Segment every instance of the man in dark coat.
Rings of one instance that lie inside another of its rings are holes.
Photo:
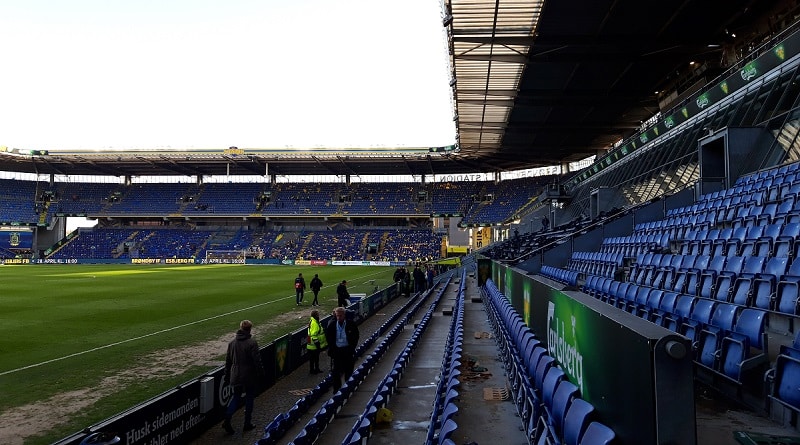
[[[328,345],[328,354],[332,358],[333,366],[331,370],[333,392],[335,393],[341,388],[343,379],[345,382],[353,373],[355,362],[355,350],[358,344],[359,338],[359,331],[357,325],[352,321],[346,320],[346,311],[344,307],[338,307],[334,309],[334,316],[329,321],[325,329],[325,334]]]
[[[224,386],[232,385],[233,395],[228,405],[224,421],[222,426],[228,435],[236,433],[231,424],[231,418],[239,405],[242,393],[245,394],[244,432],[251,430],[256,427],[252,424],[252,415],[255,393],[257,384],[265,375],[258,344],[256,340],[251,337],[252,322],[248,320],[242,320],[235,337],[228,345],[223,382]]]
[[[350,295],[347,289],[347,284],[346,280],[342,280],[342,281],[337,287],[336,291],[338,300],[337,305],[342,307],[346,307],[350,305]]]
[[[323,287],[323,283],[316,273],[310,283],[310,288],[314,295],[314,299],[311,306],[319,306],[318,298],[318,294],[322,287]]]
[[[415,293],[419,293],[425,291],[426,285],[425,274],[417,263],[413,271],[413,276],[415,291]]]

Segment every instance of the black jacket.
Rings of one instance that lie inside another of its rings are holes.
[[[350,296],[350,295],[345,284],[338,284],[336,292],[337,292],[337,296],[339,301],[345,300],[349,300]]]
[[[336,346],[337,320],[333,316],[329,321],[325,329],[325,333],[328,344],[329,355],[333,356],[340,352],[345,352]],[[352,353],[358,345],[359,337],[359,331],[356,323],[350,320],[345,320],[345,333],[347,338],[349,351],[346,352]]]

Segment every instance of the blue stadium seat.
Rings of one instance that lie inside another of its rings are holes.
[[[788,258],[784,257],[772,257],[767,261],[762,272],[758,273],[753,276],[745,275],[741,275],[738,277],[731,295],[731,302],[745,306],[755,306],[764,309],[771,309],[772,296],[778,277],[784,275],[786,271],[788,263]]]
[[[682,322],[689,318],[695,305],[698,300],[697,297],[683,294],[678,297],[674,311],[666,316],[664,327],[665,327],[675,332],[679,332]]]
[[[545,412],[552,408],[554,398],[556,390],[559,385],[566,377],[564,371],[557,365],[553,365],[548,370],[543,380],[541,390],[542,398],[542,402],[544,406]]]
[[[457,423],[453,419],[449,419],[443,423],[438,436],[438,445],[444,445],[446,440],[450,439],[454,432],[458,427]]]
[[[589,424],[592,420],[595,410],[594,406],[588,402],[580,398],[575,398],[572,402],[567,411],[564,420],[564,428],[563,441],[564,445],[578,445],[579,441],[585,432]]]
[[[595,421],[590,423],[580,441],[578,445],[609,445],[614,444],[616,440],[616,436],[613,430],[600,422]]]
[[[541,393],[546,375],[551,367],[555,366],[555,359],[548,355],[543,355],[540,359],[536,367],[534,377],[534,383],[535,389],[541,400]]]
[[[532,350],[530,356],[523,356],[523,361],[526,366],[528,376],[532,377],[536,375],[536,369],[538,364],[540,360],[543,356],[547,355],[547,349],[539,345]]]
[[[699,333],[705,326],[710,323],[712,315],[714,312],[717,302],[705,299],[698,299],[693,308],[690,316],[684,320],[679,331],[690,340],[693,345],[697,342]]]
[[[739,316],[733,329],[722,341],[720,352],[720,370],[728,377],[739,383],[743,381],[744,373],[767,364],[768,358],[766,351],[766,338],[765,327],[766,321],[765,312],[757,309],[744,309]]]
[[[675,311],[675,307],[679,294],[675,292],[665,292],[662,297],[657,310],[652,314],[651,319],[655,324],[666,327],[667,317]]]
[[[549,410],[545,405],[545,409],[548,414],[548,421],[550,426],[554,431],[557,438],[563,437],[564,421],[566,413],[573,402],[579,395],[579,389],[577,386],[565,379],[559,383],[553,396],[552,404]]]
[[[794,411],[800,413],[800,359],[784,355],[778,355],[776,359],[774,367],[768,373],[767,378],[771,385],[769,398]]]
[[[800,298],[800,281],[790,280],[792,281],[782,281],[777,284],[776,293],[775,310],[787,314],[794,315],[798,313],[798,301]]]
[[[713,370],[718,370],[719,351],[722,340],[733,328],[739,308],[738,306],[723,303],[717,305],[710,321],[697,335],[697,343],[695,346],[695,359],[704,366]]]
[[[652,321],[652,315],[659,310],[660,304],[664,296],[665,292],[660,289],[653,289],[649,294],[645,303],[643,307],[639,307],[637,311],[637,315],[642,318]]]
[[[775,239],[771,255],[775,257],[787,257],[792,255],[796,241],[800,235],[800,223],[787,223],[782,229],[779,235]]]
[[[457,414],[459,410],[458,406],[454,403],[449,403],[444,406],[439,421],[436,426],[439,427],[445,423],[448,420],[452,418]]]

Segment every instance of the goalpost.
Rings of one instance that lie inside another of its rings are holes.
[[[246,252],[245,250],[207,250],[205,255],[204,264],[245,264]]]

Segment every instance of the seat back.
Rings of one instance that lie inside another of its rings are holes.
[[[554,364],[547,372],[543,381],[542,388],[542,401],[544,404],[546,409],[551,409],[553,404],[554,395],[558,386],[566,377],[564,371]]]
[[[445,440],[449,439],[457,428],[458,426],[456,422],[452,419],[449,419],[443,423],[439,433],[439,437],[438,442],[441,445],[445,444]]]
[[[748,337],[751,346],[758,349],[764,349],[766,345],[763,345],[766,321],[766,313],[761,310],[749,308],[744,308],[738,317],[733,330],[735,332]]]
[[[569,381],[565,379],[560,382],[557,387],[553,396],[552,407],[550,411],[550,423],[559,437],[563,436],[563,428],[565,415],[570,406],[579,394],[579,388]]]
[[[777,300],[775,309],[783,313],[795,315],[797,309],[798,299],[800,299],[800,295],[798,283],[797,281],[789,281],[787,282],[781,282],[777,284],[776,296]]]
[[[785,275],[790,276],[800,277],[800,257],[795,257],[792,261],[792,262],[785,274]]]
[[[572,402],[567,410],[564,420],[563,429],[563,433],[564,445],[578,445],[579,440],[584,434],[594,414],[595,410],[594,406],[590,403],[580,398],[575,398]]]
[[[534,376],[534,384],[536,389],[541,394],[542,389],[545,377],[550,368],[555,365],[555,360],[552,356],[548,355],[542,356],[537,365]]]
[[[740,273],[742,271],[745,260],[745,256],[734,256],[730,257],[727,257],[727,261],[725,261],[725,264],[721,271],[730,272],[736,274]]]
[[[679,294],[675,292],[665,292],[659,304],[659,309],[667,313],[671,313],[675,311],[675,307]]]
[[[800,411],[800,391],[797,390],[800,385],[800,360],[795,358],[784,355],[778,355],[775,363],[774,372],[775,371],[772,392],[772,396],[797,411]]]
[[[708,268],[709,264],[711,260],[711,257],[707,255],[698,255],[694,263],[694,269],[702,270]]]
[[[522,358],[526,366],[528,376],[535,376],[538,363],[543,356],[547,355],[547,349],[540,345],[536,345],[529,356]]]
[[[708,324],[715,308],[716,302],[714,301],[703,299],[698,299],[694,306],[691,313],[690,318],[704,324]]]
[[[615,442],[616,436],[613,430],[600,422],[595,421],[590,423],[580,441],[578,445],[610,445]]]
[[[653,289],[649,294],[646,301],[645,306],[652,310],[658,309],[663,298],[665,294],[663,290],[657,289]]]
[[[697,298],[689,295],[681,295],[678,299],[676,304],[674,313],[683,318],[688,318],[691,314],[695,304],[697,302]]]
[[[728,331],[733,330],[737,315],[739,308],[735,305],[722,303],[717,305],[711,318],[710,324],[723,330]]]
[[[646,287],[639,287],[636,292],[635,298],[634,299],[634,303],[639,307],[643,307],[647,305],[647,301],[649,296],[653,289]]]
[[[741,269],[740,273],[751,274],[756,274],[761,273],[764,269],[767,257],[757,256],[750,256],[745,258],[744,264]]]
[[[788,264],[788,257],[771,257],[767,262],[764,269],[763,273],[771,275],[778,277],[786,273],[787,268]]]

